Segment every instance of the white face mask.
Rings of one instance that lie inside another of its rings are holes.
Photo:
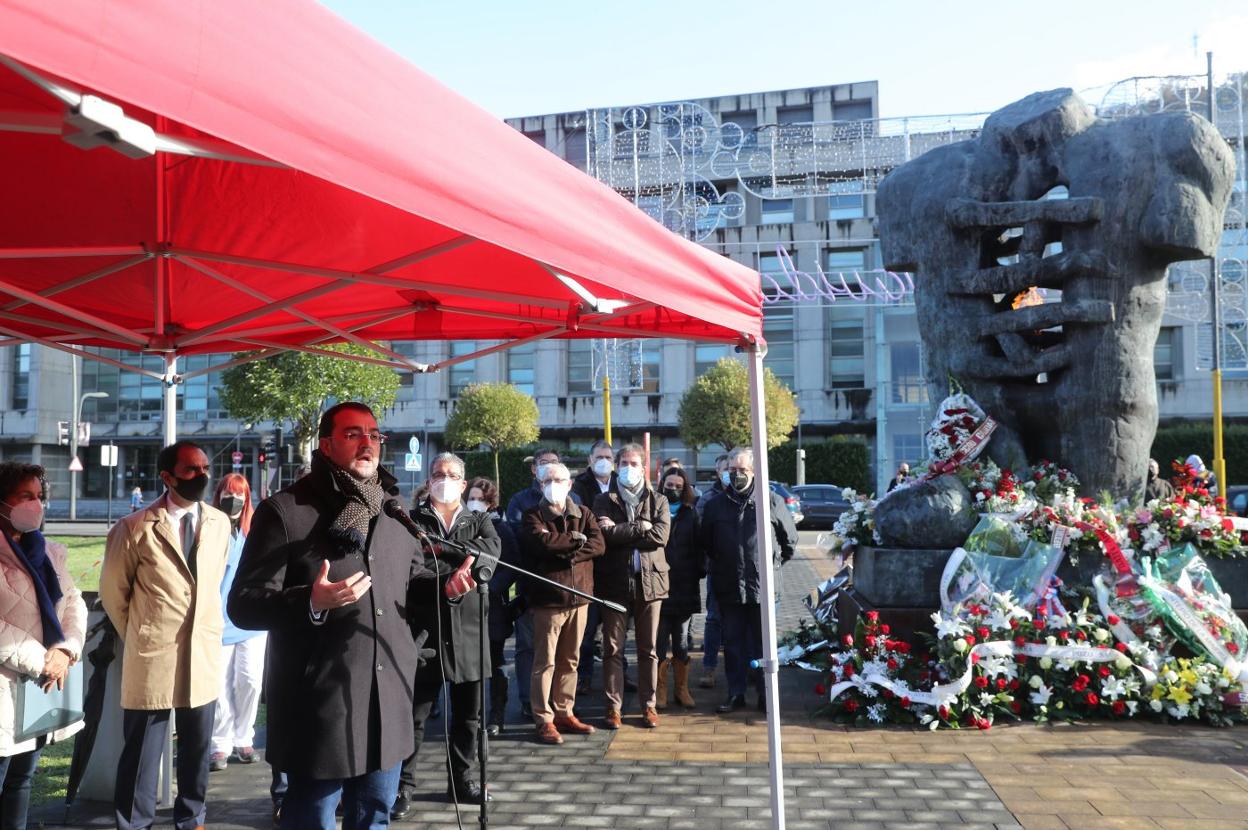
[[[467,509],[471,511],[484,513],[489,512],[488,504],[484,501],[479,499],[471,499],[466,502]]]
[[[638,486],[642,481],[644,475],[642,469],[637,467],[626,466],[620,468],[618,475],[620,482],[627,488],[632,489]]]
[[[459,501],[462,491],[462,481],[457,481],[449,479],[443,479],[432,483],[431,490],[431,495],[436,502],[443,504],[453,504]]]
[[[551,482],[543,485],[543,494],[546,500],[552,504],[564,505],[568,497],[570,490],[570,485],[565,483],[555,483]]]
[[[595,475],[602,478],[606,477],[613,471],[613,464],[611,460],[607,458],[599,458],[594,461],[592,465],[592,469]]]
[[[38,530],[42,523],[43,515],[43,507],[42,502],[35,500],[27,500],[14,506],[4,505],[8,514],[8,518],[14,529],[21,533],[25,533]]]

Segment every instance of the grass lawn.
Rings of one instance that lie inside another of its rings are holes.
[[[50,539],[66,545],[68,549],[68,571],[78,588],[83,591],[98,591],[99,585],[100,569],[105,547],[105,537],[59,536],[51,536]]]
[[[31,797],[31,806],[37,806],[53,802],[63,803],[66,793],[66,788],[76,736],[68,740],[45,747],[40,759],[32,784]]]

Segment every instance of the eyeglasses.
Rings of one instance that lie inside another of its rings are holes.
[[[461,474],[452,472],[439,472],[441,473],[436,473],[431,476],[431,481],[440,481],[445,480],[458,481],[462,481],[463,477]]]
[[[383,445],[389,440],[387,435],[376,430],[366,431],[356,428],[346,430],[341,434],[345,441],[356,443],[363,441],[365,438],[372,443]]]

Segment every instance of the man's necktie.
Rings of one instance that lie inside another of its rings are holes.
[[[182,547],[187,564],[193,576],[196,572],[195,549],[195,521],[194,514],[188,511],[182,516],[181,523]]]

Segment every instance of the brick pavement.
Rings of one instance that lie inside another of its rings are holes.
[[[852,729],[810,716],[821,701],[813,694],[814,675],[787,668],[781,674],[787,827],[794,828],[909,828],[1023,828],[1039,830],[1118,828],[1248,829],[1248,731],[1164,727],[1156,724],[1006,725],[988,731],[931,732],[914,728]],[[658,730],[644,730],[628,719],[619,733],[569,738],[561,748],[532,743],[532,730],[513,710],[502,738],[492,742],[491,780],[496,799],[490,810],[490,825],[501,828],[546,827],[764,828],[770,826],[765,719],[754,710],[723,717],[712,713],[723,692],[694,689],[698,705],[691,713],[668,709]],[[268,827],[268,766],[257,764],[212,774],[210,826],[222,830]],[[397,827],[457,827],[453,805],[445,802],[445,772],[432,734],[421,755],[421,773],[430,783],[420,795],[413,818]],[[805,613],[799,599],[836,566],[811,548],[805,548],[785,569],[785,592],[778,611],[784,629]],[[70,825],[60,825],[60,806],[39,812],[40,826],[111,827],[103,805],[76,806]],[[591,720],[603,714],[599,691],[578,700],[578,712]],[[461,826],[476,825],[476,808],[461,808]]]

